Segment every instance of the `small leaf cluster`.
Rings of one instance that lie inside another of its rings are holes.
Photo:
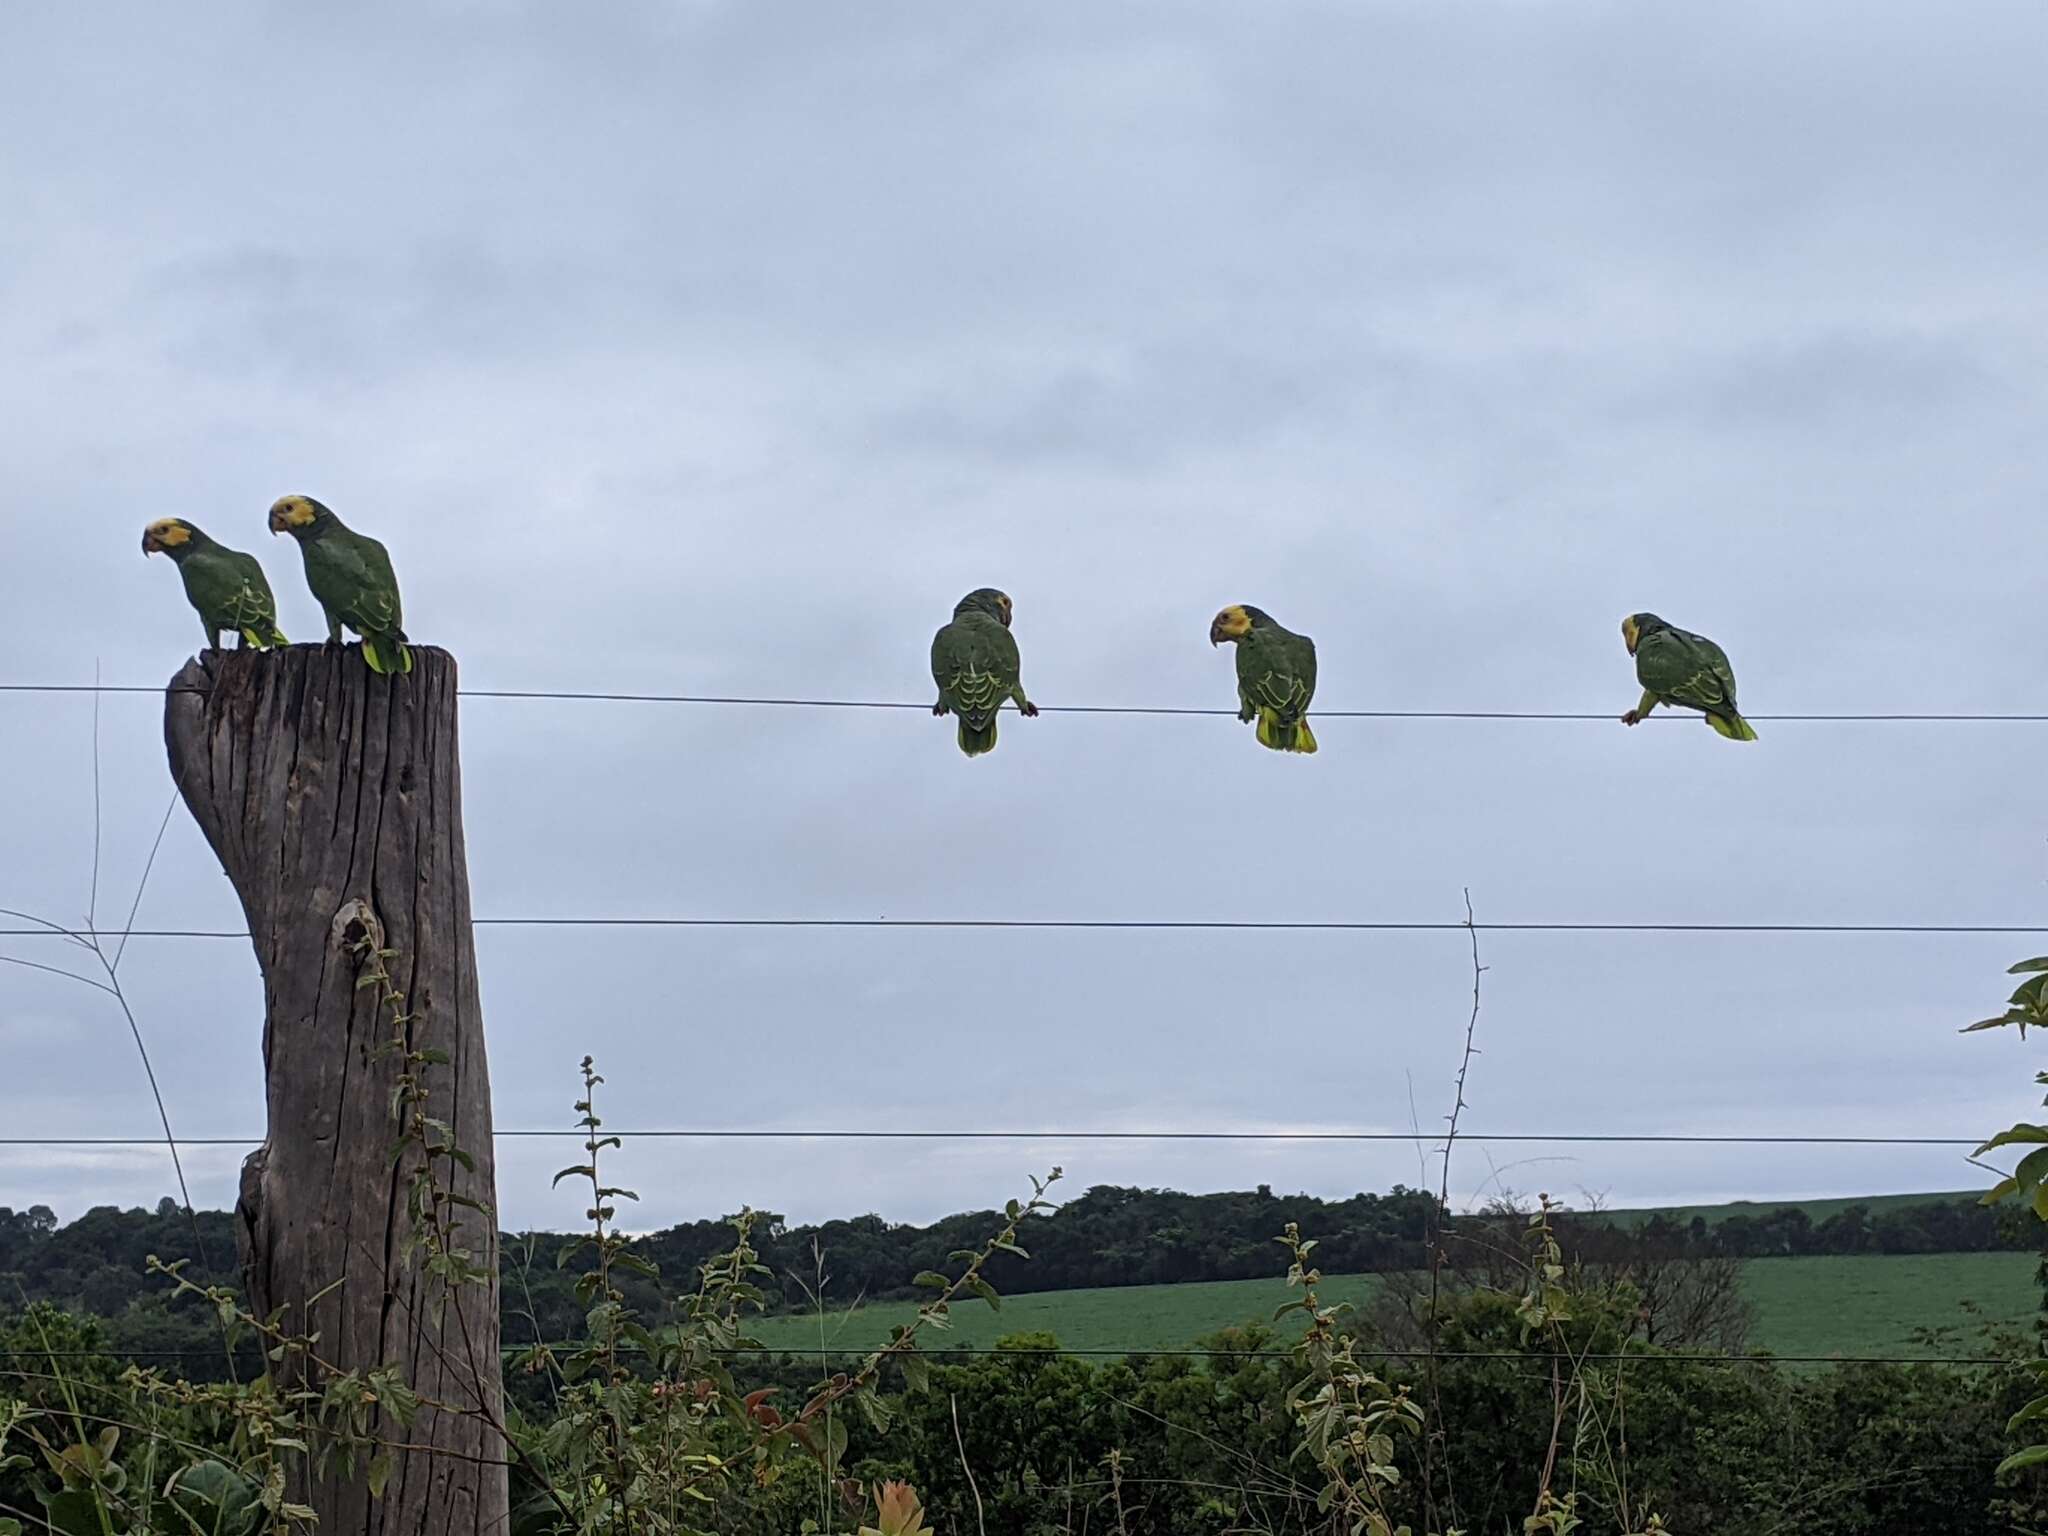
[[[1539,1196],[1538,1208],[1529,1216],[1526,1239],[1531,1254],[1524,1292],[1517,1309],[1524,1345],[1540,1333],[1547,1333],[1571,1319],[1571,1299],[1564,1256],[1553,1221],[1559,1209],[1547,1193]]]
[[[446,1052],[413,1044],[412,1028],[417,1018],[395,981],[390,967],[399,958],[397,950],[380,947],[367,935],[350,946],[359,967],[356,989],[373,992],[376,1011],[389,1013],[390,1038],[373,1053],[373,1059],[399,1063],[389,1100],[390,1113],[401,1129],[391,1154],[393,1167],[407,1169],[407,1224],[400,1251],[408,1263],[424,1258],[423,1271],[443,1283],[436,1305],[445,1304],[457,1289],[487,1285],[495,1278],[487,1263],[466,1242],[462,1212],[471,1212],[494,1228],[495,1214],[488,1204],[458,1189],[456,1170],[475,1175],[475,1156],[459,1145],[452,1124],[431,1114],[428,1073],[451,1062]]]
[[[1298,1421],[1303,1439],[1296,1456],[1311,1461],[1324,1476],[1317,1509],[1340,1520],[1339,1528],[1356,1536],[1413,1536],[1408,1525],[1395,1526],[1386,1497],[1402,1480],[1395,1462],[1398,1436],[1419,1437],[1424,1425],[1424,1410],[1402,1389],[1394,1389],[1355,1358],[1355,1335],[1339,1326],[1351,1308],[1323,1306],[1318,1291],[1323,1276],[1311,1265],[1316,1242],[1304,1239],[1297,1224],[1289,1224],[1279,1242],[1289,1253],[1288,1286],[1302,1294],[1276,1310],[1275,1321],[1299,1314],[1308,1327],[1296,1355],[1306,1373],[1288,1393],[1288,1404]]]
[[[1976,1158],[2007,1147],[2030,1147],[2012,1172],[1999,1181],[1982,1199],[1987,1207],[2014,1198],[2022,1199],[2042,1220],[2048,1220],[2048,1125],[2020,1122],[1988,1139],[1976,1152]],[[2005,1013],[1965,1026],[1963,1034],[2013,1026],[2024,1036],[2029,1028],[2048,1028],[2048,957],[2036,957],[2010,966],[2008,974],[2028,977],[2011,993]],[[2048,1391],[2024,1405],[2009,1421],[2008,1433],[2018,1435],[2025,1431],[2038,1438],[2048,1417]],[[2000,1477],[2048,1464],[2048,1443],[2036,1442],[2010,1455],[1998,1469]],[[2048,1359],[2037,1359],[2027,1366],[2028,1371],[2048,1387]],[[2036,1085],[2048,1086],[2048,1073],[2036,1073]]]
[[[674,1323],[652,1327],[635,1314],[617,1280],[625,1272],[659,1283],[661,1274],[616,1224],[620,1204],[639,1197],[605,1179],[605,1156],[623,1144],[604,1130],[596,1099],[604,1080],[586,1056],[578,1111],[586,1158],[556,1174],[556,1183],[579,1178],[589,1184],[588,1233],[563,1247],[558,1265],[584,1264],[576,1289],[585,1310],[585,1337],[573,1346],[537,1346],[517,1358],[515,1368],[546,1378],[554,1389],[554,1413],[544,1428],[513,1437],[532,1486],[515,1510],[515,1536],[695,1536],[714,1528],[721,1499],[766,1493],[807,1465],[830,1487],[841,1488],[850,1439],[845,1409],[854,1411],[879,1436],[893,1423],[880,1386],[892,1361],[914,1391],[929,1380],[916,1343],[923,1330],[947,1328],[952,1308],[965,1298],[1001,1306],[984,1270],[998,1253],[1028,1258],[1017,1239],[1023,1221],[1050,1208],[1045,1194],[1061,1174],[1034,1181],[1031,1200],[1009,1202],[1002,1227],[981,1248],[956,1252],[957,1277],[931,1273],[919,1282],[937,1293],[915,1319],[851,1373],[834,1374],[813,1387],[800,1406],[778,1407],[776,1387],[743,1393],[731,1370],[733,1358],[763,1350],[745,1323],[766,1304],[762,1282],[771,1278],[753,1244],[754,1212],[735,1217],[733,1247],[701,1264],[696,1292],[676,1304]],[[928,1536],[915,1496],[905,1487],[876,1494],[883,1536]]]

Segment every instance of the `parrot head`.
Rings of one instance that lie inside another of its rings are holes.
[[[188,551],[196,530],[178,518],[164,518],[148,525],[142,538],[142,550],[146,556],[157,553],[165,553],[175,560]]]
[[[971,612],[981,612],[995,618],[1006,628],[1010,627],[1013,607],[1011,597],[995,588],[982,588],[968,594],[956,606],[954,613],[956,618]]]
[[[1209,636],[1213,646],[1227,640],[1234,643],[1241,640],[1257,625],[1272,622],[1263,611],[1249,605],[1235,604],[1222,609],[1212,622]]]
[[[269,527],[273,535],[290,531],[296,538],[321,529],[333,519],[333,513],[321,503],[303,495],[288,495],[275,502],[269,511]]]
[[[1642,638],[1646,635],[1667,627],[1665,621],[1651,613],[1638,613],[1626,617],[1622,622],[1622,633],[1628,653],[1633,656],[1636,652]]]

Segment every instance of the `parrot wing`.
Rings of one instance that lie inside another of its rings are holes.
[[[212,545],[187,557],[182,570],[189,599],[210,629],[237,631],[258,646],[282,642],[276,625],[276,601],[258,560],[247,554]]]
[[[347,530],[337,530],[334,534],[307,545],[309,581],[321,602],[361,635],[402,637],[402,611],[399,593],[388,553],[380,542]]]
[[[1301,691],[1301,706],[1304,712],[1312,700],[1316,685],[1317,667],[1315,647],[1311,638],[1305,635],[1288,634],[1293,670]]]
[[[1270,711],[1283,722],[1293,723],[1305,713],[1314,691],[1315,673],[1312,645],[1305,642],[1304,637],[1288,636],[1286,640],[1303,642],[1298,655],[1296,646],[1282,643],[1279,637],[1238,644],[1237,665],[1240,689],[1247,703],[1263,711]]]
[[[1665,700],[1715,713],[1736,711],[1733,671],[1721,647],[1703,637],[1671,628],[1643,637],[1637,652],[1637,674],[1642,686]]]
[[[977,615],[970,615],[951,622],[936,633],[932,649],[932,672],[943,702],[966,722],[979,729],[993,719],[1003,701],[1016,686],[1022,664],[1015,639],[999,622]]]
[[[252,554],[230,551],[224,566],[231,575],[232,593],[227,611],[230,627],[267,637],[277,632],[277,609],[274,594],[260,563]]]

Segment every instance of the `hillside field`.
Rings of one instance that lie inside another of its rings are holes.
[[[1977,1352],[1984,1324],[2029,1325],[2040,1302],[2033,1255],[2013,1253],[1851,1257],[1831,1256],[1752,1260],[1745,1280],[1758,1314],[1751,1346],[1798,1356],[1966,1354]],[[1050,1331],[1069,1349],[1115,1351],[1174,1349],[1228,1326],[1269,1318],[1289,1297],[1282,1279],[1069,1291],[1013,1296],[995,1313],[982,1303],[958,1307],[951,1332],[927,1337],[926,1348],[986,1347],[1005,1334]],[[824,1315],[821,1336],[829,1349],[865,1350],[886,1342],[891,1328],[914,1319],[913,1303],[888,1303]],[[815,1315],[764,1318],[753,1331],[778,1351],[819,1348],[821,1320]],[[1370,1275],[1327,1278],[1324,1298],[1363,1303],[1379,1281]],[[1931,1349],[1915,1340],[1916,1330],[1955,1329]]]
[[[1659,1215],[1685,1225],[1698,1216],[1712,1228],[1734,1217],[1760,1218],[1782,1210],[1801,1208],[1816,1225],[1855,1207],[1863,1207],[1876,1217],[1891,1211],[1935,1203],[1977,1201],[1983,1191],[1867,1195],[1772,1201],[1739,1201],[1693,1206],[1618,1209],[1606,1214],[1619,1224],[1635,1225]]]

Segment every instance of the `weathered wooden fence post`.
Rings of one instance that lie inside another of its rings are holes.
[[[214,653],[187,664],[166,699],[166,738],[175,782],[240,896],[264,979],[268,1140],[245,1164],[239,1208],[243,1265],[252,1309],[260,1316],[285,1308],[288,1331],[319,1334],[319,1355],[345,1371],[395,1364],[421,1397],[464,1411],[426,1411],[408,1433],[385,1421],[379,1435],[417,1448],[398,1455],[382,1500],[371,1499],[361,1471],[294,1491],[317,1510],[322,1530],[362,1536],[428,1532],[504,1534],[509,1512],[502,1415],[496,1218],[457,1208],[463,1242],[490,1279],[451,1291],[408,1257],[408,1187],[421,1158],[416,1145],[393,1167],[402,1132],[391,1101],[404,1061],[389,1051],[396,1011],[363,986],[353,943],[379,926],[394,987],[406,997],[408,1049],[447,1057],[424,1071],[429,1113],[447,1124],[475,1168],[440,1160],[444,1186],[496,1209],[491,1111],[462,823],[455,660],[424,646],[409,677],[375,676],[356,651],[301,646],[279,651]]]

